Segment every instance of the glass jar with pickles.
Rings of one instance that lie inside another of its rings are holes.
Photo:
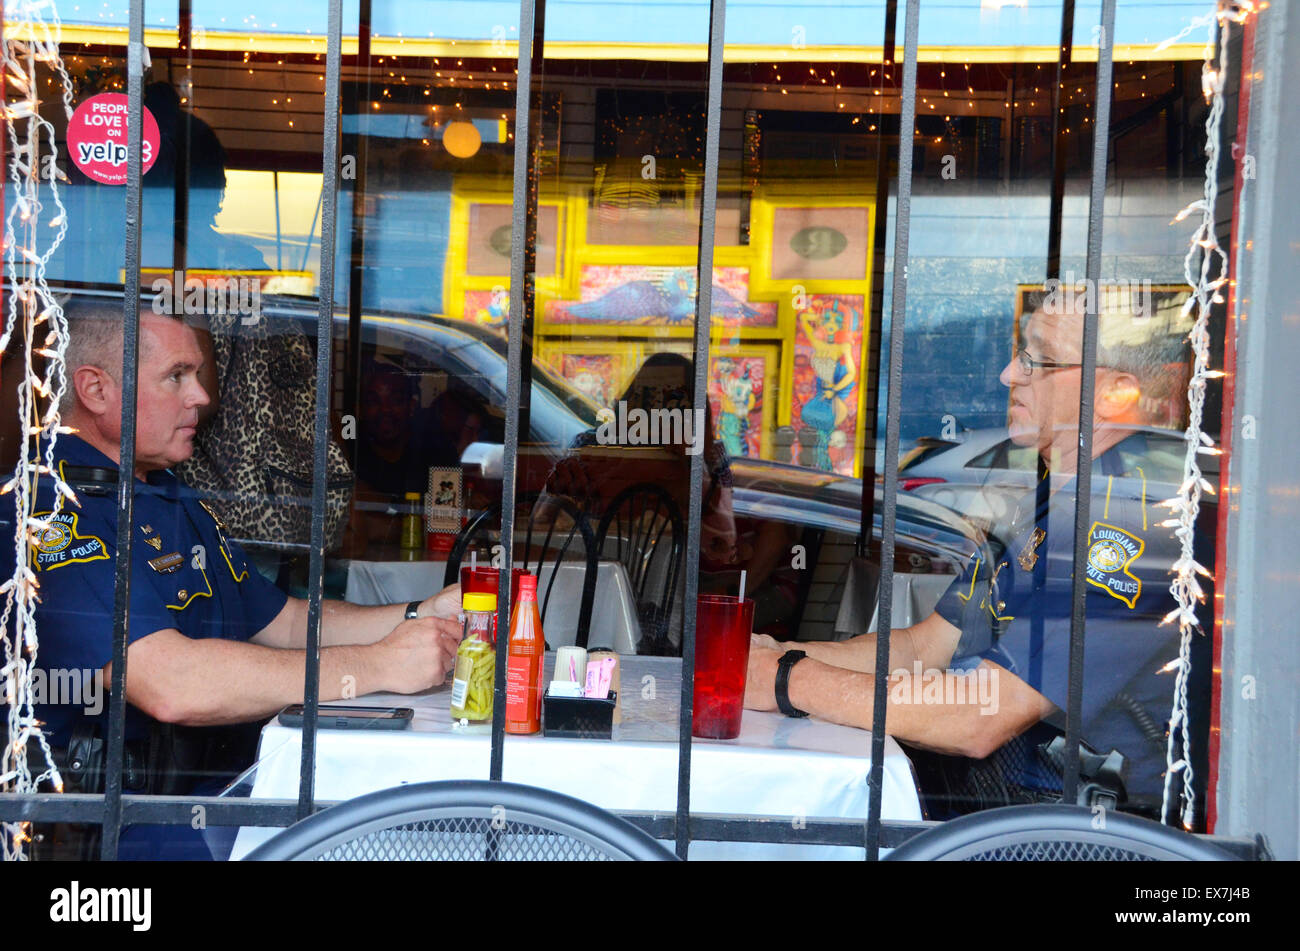
[[[463,635],[457,651],[453,677],[450,714],[453,720],[473,723],[491,721],[493,713],[493,705],[496,643],[497,597],[494,593],[471,592],[464,595],[462,601]]]

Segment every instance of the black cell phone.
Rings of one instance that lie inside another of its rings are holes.
[[[399,730],[409,728],[413,717],[413,707],[377,707],[321,704],[318,708],[317,728],[353,730],[363,729],[386,730]],[[278,716],[279,723],[288,727],[303,728],[304,708],[301,703],[287,706]]]

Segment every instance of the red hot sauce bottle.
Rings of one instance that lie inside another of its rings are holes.
[[[534,734],[541,730],[542,685],[545,642],[537,600],[537,576],[523,573],[519,579],[518,599],[513,611],[507,645],[507,670],[505,732],[512,734]]]

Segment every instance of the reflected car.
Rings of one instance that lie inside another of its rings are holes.
[[[731,460],[734,512],[741,537],[782,537],[794,554],[785,554],[766,584],[779,589],[784,584],[792,602],[786,614],[770,609],[763,618],[763,601],[775,602],[774,592],[764,590],[763,581],[751,588],[757,603],[755,629],[784,640],[840,640],[874,629],[884,505],[883,488],[875,485],[871,542],[861,545],[862,479],[770,461],[742,458]],[[892,627],[905,627],[926,617],[967,558],[987,545],[977,528],[959,514],[927,500],[900,494],[897,499]],[[762,551],[741,551],[742,562],[763,564]]]
[[[910,495],[937,503],[994,532],[1014,514],[1018,502],[1034,487],[1037,476],[1037,449],[1014,444],[1005,427],[968,430],[952,440],[923,437],[899,462],[899,488]],[[1146,426],[1133,428],[1147,437],[1141,462],[1146,484],[1139,478],[1118,478],[1111,491],[1136,499],[1144,494],[1147,499],[1159,501],[1173,497],[1182,481],[1186,444],[1182,432]],[[1218,479],[1218,457],[1200,453],[1197,464],[1212,483]]]

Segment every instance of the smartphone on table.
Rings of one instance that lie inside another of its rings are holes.
[[[360,706],[333,704],[319,704],[317,726],[321,729],[344,729],[399,730],[409,728],[413,717],[413,707]],[[302,728],[304,717],[304,705],[294,703],[281,711],[278,717],[279,722],[287,727]]]

